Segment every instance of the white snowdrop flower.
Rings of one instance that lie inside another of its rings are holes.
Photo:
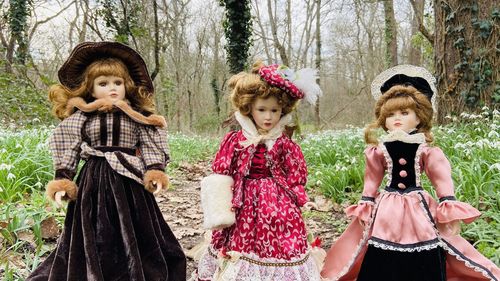
[[[490,131],[488,134],[488,138],[494,139],[495,138],[499,138],[500,136],[498,132],[494,130]]]
[[[494,163],[494,164],[490,166],[490,170],[495,170],[500,171],[500,163]]]
[[[315,172],[315,176],[319,176],[322,175],[322,172],[318,170],[318,171]]]
[[[39,180],[38,182],[34,184],[34,186],[39,188],[43,186],[43,185]]]
[[[0,154],[6,153],[8,151],[4,148],[0,149]]]
[[[316,183],[316,185],[322,185],[322,181],[321,180],[317,180]]]
[[[484,111],[489,111],[489,108],[487,106],[483,106],[481,110]]]
[[[15,149],[16,148],[21,148],[22,146],[20,143],[16,143]]]
[[[10,171],[13,167],[13,165],[2,163],[0,165],[0,170],[5,170]]]
[[[16,178],[16,176],[14,174],[10,173],[8,173],[7,178],[8,180],[12,180]]]

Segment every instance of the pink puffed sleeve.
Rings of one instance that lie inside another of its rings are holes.
[[[449,162],[440,148],[436,147],[427,147],[422,151],[421,159],[424,170],[435,189],[440,202],[437,208],[437,221],[440,223],[447,223],[458,220],[462,220],[466,223],[469,223],[473,221],[482,214],[479,211],[467,203],[456,201],[454,191],[454,187],[451,175],[451,167]]]
[[[296,201],[298,206],[303,206],[309,199],[306,193],[305,188],[308,173],[306,163],[302,152],[300,148],[297,144],[290,140],[285,142],[283,149],[285,153],[284,161],[283,166],[286,176],[286,181],[289,187],[295,196]]]
[[[212,169],[214,173],[219,174],[231,176],[233,175],[233,167],[231,167],[231,163],[232,163],[235,146],[237,145],[237,131],[231,131],[224,137],[221,143],[218,151],[212,164]]]
[[[364,222],[368,221],[371,215],[374,201],[378,193],[378,188],[379,188],[384,176],[386,163],[383,153],[377,146],[370,146],[364,150],[365,158],[365,166],[364,187],[361,200],[357,205],[352,205],[345,209],[346,215],[349,217],[357,217]]]

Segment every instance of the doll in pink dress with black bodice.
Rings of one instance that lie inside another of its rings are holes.
[[[321,275],[325,280],[364,281],[461,281],[499,280],[500,272],[497,266],[478,252],[474,247],[459,235],[459,221],[470,223],[480,216],[480,212],[467,203],[457,201],[455,197],[450,164],[440,148],[431,145],[433,138],[431,132],[435,94],[434,77],[425,69],[409,65],[400,65],[384,71],[372,82],[372,93],[377,101],[375,109],[376,120],[365,129],[365,137],[368,147],[365,151],[366,165],[362,197],[359,203],[347,208],[345,213],[354,220],[329,251]],[[421,181],[422,172],[426,174],[435,189],[439,202],[422,188]],[[376,139],[374,130],[381,127],[387,132],[380,140]],[[382,190],[378,190],[385,175],[386,181]]]
[[[311,256],[311,248],[308,243],[306,230],[300,207],[311,205],[305,190],[307,175],[307,168],[300,147],[284,133],[284,127],[292,121],[290,113],[302,97],[315,101],[315,97],[322,92],[315,82],[315,70],[305,69],[294,72],[284,66],[274,65],[267,66],[257,62],[250,72],[242,72],[230,78],[231,101],[236,111],[234,115],[242,129],[228,133],[224,138],[212,164],[213,174],[203,179],[201,196],[205,219],[204,226],[213,230],[210,244],[202,254],[192,280],[280,280],[284,281],[307,280],[320,280],[318,267]],[[222,206],[220,213],[213,209]]]

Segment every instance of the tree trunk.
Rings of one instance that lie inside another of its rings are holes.
[[[435,0],[434,6],[435,12],[435,64],[437,80],[438,104],[438,123],[444,123],[447,115],[458,115],[465,110],[476,110],[485,105],[491,107],[498,107],[500,101],[499,66],[497,53],[499,38],[498,11],[496,1],[487,1]]]
[[[271,30],[275,47],[279,52],[279,54],[283,64],[289,66],[289,59],[287,55],[287,52],[285,48],[282,43],[280,43],[277,33],[278,33],[277,28],[277,21],[276,17],[273,13],[272,8],[272,4],[271,0],[267,0],[268,10],[268,14],[271,26]]]
[[[414,10],[411,29],[411,38],[417,35],[420,31],[419,32],[420,27],[420,23],[423,22],[423,16],[424,12],[425,0],[414,0]],[[414,44],[410,44],[409,63],[415,65],[422,65],[422,54],[420,48],[415,47]]]
[[[321,68],[321,28],[320,30],[321,24],[321,20],[320,22],[321,14],[321,0],[316,0],[317,9],[316,14],[316,53],[315,66],[318,71],[319,72]],[[316,100],[315,109],[315,117],[316,129],[319,129],[320,125],[320,109],[319,104],[320,98],[319,96],[317,102]],[[317,83],[320,84],[320,80],[318,75]]]
[[[383,0],[384,7],[385,25],[385,32],[386,54],[386,67],[394,66],[398,64],[398,59],[397,36],[397,27],[394,13],[393,0]]]

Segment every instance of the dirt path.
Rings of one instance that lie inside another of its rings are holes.
[[[209,167],[209,163],[201,163],[193,165],[189,164],[181,165],[180,169],[170,175],[172,184],[174,188],[160,195],[157,200],[167,222],[180,242],[184,250],[188,250],[200,242],[205,232],[202,226],[202,220],[203,216],[200,204],[200,180],[210,173]],[[335,238],[340,234],[341,230],[346,223],[345,218],[342,212],[343,206],[334,206],[322,197],[309,194],[317,204],[320,210],[306,211],[304,214],[309,231],[320,237],[323,242],[322,247],[327,250]],[[189,277],[196,267],[196,263],[192,259],[188,258],[187,272]]]

